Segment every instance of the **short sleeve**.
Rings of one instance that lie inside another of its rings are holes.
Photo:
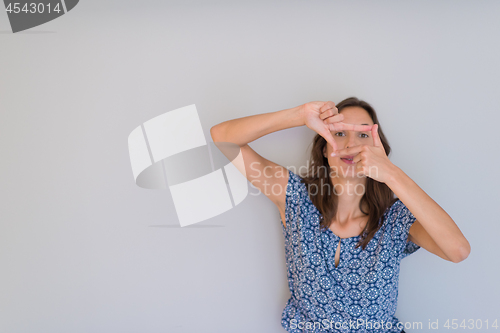
[[[292,170],[287,169],[288,175],[288,180],[285,191],[286,191],[285,206],[285,210],[286,226],[285,230],[289,231],[292,227],[292,223],[295,219],[292,217],[296,216],[299,198],[297,188],[297,175],[291,171]],[[294,230],[297,226],[293,226]]]
[[[420,247],[414,243],[408,240],[409,230],[411,226],[416,220],[414,216],[399,198],[390,208],[388,218],[391,229],[391,236],[393,243],[393,251],[394,255],[401,259],[417,251]]]
[[[304,191],[306,190],[305,186],[301,181],[301,177],[295,173],[288,169],[289,176],[286,188],[286,197],[285,210],[286,226],[285,230],[288,232],[294,232],[301,228],[302,219],[300,218],[301,212],[304,208]]]
[[[406,206],[399,200],[398,200],[401,204],[400,211],[398,219],[402,226],[402,232],[401,239],[405,241],[405,245],[401,254],[401,259],[406,257],[419,249],[421,247],[409,240],[408,241],[409,231],[410,228],[416,220],[414,216]]]

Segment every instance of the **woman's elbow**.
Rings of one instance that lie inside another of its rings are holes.
[[[465,240],[465,242],[463,245],[459,246],[454,255],[453,258],[450,258],[452,262],[457,263],[458,263],[466,259],[469,255],[471,251],[471,247],[467,240]]]
[[[211,127],[210,132],[212,138],[214,142],[219,141],[220,141],[220,133],[219,124],[217,125],[213,125],[215,126]]]

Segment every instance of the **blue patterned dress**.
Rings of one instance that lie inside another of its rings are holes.
[[[285,243],[288,282],[291,295],[282,313],[282,326],[286,331],[294,333],[355,332],[401,332],[403,327],[395,315],[397,304],[399,272],[401,259],[418,250],[419,246],[407,240],[410,227],[416,219],[404,204],[399,200],[386,210],[382,227],[378,230],[365,249],[355,247],[362,236],[341,239],[329,229],[321,231],[319,227],[321,214],[310,200],[306,185],[300,182],[301,177],[288,169],[289,177],[286,189],[286,227],[282,224]],[[335,253],[340,239],[341,243],[339,265],[335,267]]]

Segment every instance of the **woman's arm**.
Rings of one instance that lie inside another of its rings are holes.
[[[371,135],[373,139],[373,145],[365,144],[342,149],[336,152],[339,157],[347,155],[355,155],[352,161],[356,163],[355,169],[358,175],[363,175],[386,184],[412,213],[416,220],[410,228],[408,239],[429,251],[445,259],[455,262],[459,262],[467,258],[470,252],[470,245],[450,216],[407,175],[390,161],[384,149],[378,133],[378,124],[374,124],[371,128]]]
[[[391,177],[385,182],[417,219],[410,228],[409,240],[425,248],[431,252],[445,258],[455,263],[457,263],[467,258],[471,250],[469,243],[451,217],[407,175],[399,168],[394,165],[394,169]]]
[[[282,166],[275,163],[261,156],[250,147],[248,143],[270,133],[293,127],[301,126],[305,124],[304,115],[304,109],[301,105],[293,108],[267,113],[249,116],[241,118],[225,121],[212,127],[210,131],[213,140],[219,149],[248,180],[252,185],[257,188],[268,197],[271,201],[277,205],[280,211],[284,215],[286,201],[286,187],[288,180],[288,170]],[[239,146],[239,150],[237,154],[234,154],[234,148],[230,144],[235,144]],[[233,157],[241,153],[240,158]]]
[[[226,155],[240,172],[256,187],[277,205],[281,212],[285,210],[286,188],[288,180],[288,170],[256,153],[253,149],[249,147],[248,143],[270,133],[289,128],[305,125],[319,134],[336,147],[330,128],[334,126],[341,128],[351,126],[341,123],[344,116],[340,114],[332,101],[324,102],[314,101],[293,108],[267,113],[254,115],[226,121],[212,127],[210,131],[213,140],[221,151]],[[234,149],[229,148],[225,149],[225,143],[230,143],[238,145],[241,153],[241,158],[234,158],[234,154],[228,153]]]
[[[235,143],[241,147],[261,137],[271,133],[293,127],[305,125],[303,114],[305,110],[300,106],[292,108],[268,113],[254,115],[226,121],[212,127],[210,131],[213,139],[215,138],[219,141]]]

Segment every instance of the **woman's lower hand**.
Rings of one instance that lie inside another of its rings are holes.
[[[371,135],[373,139],[373,145],[364,144],[343,149],[337,151],[337,155],[341,158],[348,155],[354,155],[353,160],[356,164],[355,169],[356,174],[366,176],[383,183],[386,183],[394,173],[397,168],[389,159],[378,134],[378,124],[371,126]]]

